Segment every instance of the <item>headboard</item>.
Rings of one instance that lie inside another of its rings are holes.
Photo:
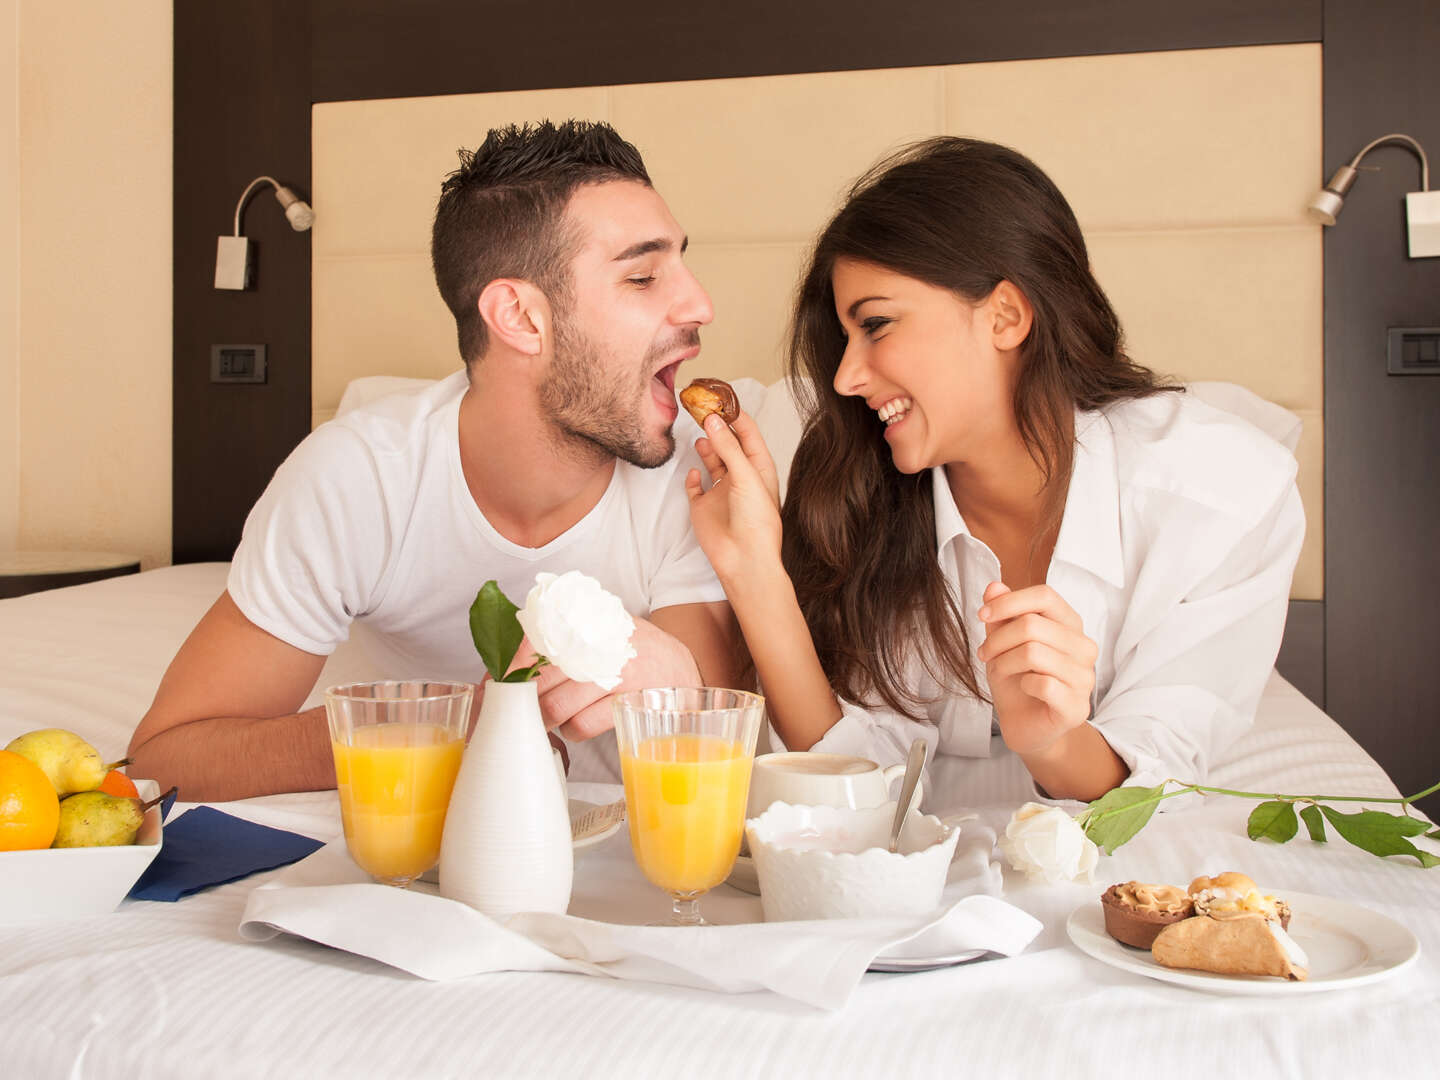
[[[715,301],[715,322],[702,333],[704,352],[683,374],[774,379],[780,375],[782,341],[802,258],[846,186],[885,152],[925,135],[961,134],[1003,141],[1033,158],[1066,193],[1085,232],[1096,274],[1120,314],[1134,359],[1169,375],[1239,383],[1298,414],[1306,425],[1296,454],[1309,529],[1291,593],[1295,599],[1319,600],[1323,591],[1322,436],[1322,257],[1320,229],[1302,214],[1321,168],[1321,53],[1316,43],[317,104],[312,114],[314,232],[312,323],[313,421],[330,418],[349,379],[366,375],[440,377],[459,367],[453,322],[432,281],[428,250],[431,217],[442,178],[456,166],[455,149],[475,147],[492,125],[547,118],[606,119],[642,151],[655,184],[690,237],[689,262]]]

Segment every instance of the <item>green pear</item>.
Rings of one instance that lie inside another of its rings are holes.
[[[109,769],[95,748],[77,735],[63,729],[51,728],[29,732],[11,741],[5,748],[32,761],[44,771],[61,798],[76,792],[89,791],[99,786]]]
[[[52,848],[132,845],[144,818],[144,810],[139,799],[111,795],[97,791],[86,791],[64,798],[60,804],[59,823]]]

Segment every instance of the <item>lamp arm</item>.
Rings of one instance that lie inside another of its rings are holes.
[[[234,222],[234,235],[238,237],[241,233],[241,217],[243,209],[248,199],[258,185],[269,182],[278,191],[281,186],[276,180],[266,174],[256,178],[244,189],[235,209]]]
[[[1421,167],[1421,191],[1429,191],[1429,175],[1428,160],[1424,150],[1417,140],[1407,135],[1399,133],[1392,133],[1380,137],[1374,140],[1361,149],[1349,163],[1351,169],[1357,168],[1362,158],[1373,149],[1388,142],[1398,142],[1408,145],[1419,158]]]

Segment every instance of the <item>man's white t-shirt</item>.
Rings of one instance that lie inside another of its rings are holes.
[[[573,527],[541,548],[523,548],[500,535],[480,512],[466,484],[459,457],[458,408],[468,384],[463,371],[422,390],[392,395],[350,412],[318,428],[284,461],[249,516],[229,574],[228,589],[238,608],[256,625],[302,651],[327,656],[357,627],[356,642],[368,653],[377,678],[424,677],[481,683],[486,672],[471,639],[467,613],[481,585],[493,578],[512,601],[521,606],[538,572],[582,571],[619,597],[631,615],[644,616],[669,606],[724,600],[724,593],[692,532],[684,480],[688,468],[700,466],[692,444],[700,432],[683,410],[675,428],[677,452],[664,466],[647,470],[617,461],[611,482],[597,505]],[[571,748],[573,778],[619,780],[614,737],[609,733]]]

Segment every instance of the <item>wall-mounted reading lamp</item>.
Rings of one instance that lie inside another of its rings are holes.
[[[1345,197],[1357,177],[1362,158],[1373,149],[1383,144],[1393,142],[1407,145],[1419,157],[1421,170],[1421,191],[1406,194],[1406,207],[1409,256],[1413,258],[1440,256],[1440,191],[1429,191],[1428,162],[1424,150],[1416,140],[1406,134],[1392,133],[1376,139],[1361,149],[1349,163],[1340,167],[1307,207],[1307,213],[1324,225],[1333,226],[1343,207]]]
[[[258,185],[268,183],[274,187],[276,197],[293,229],[300,233],[312,227],[315,217],[313,209],[292,191],[269,176],[261,176],[252,181],[244,190],[235,208],[233,236],[218,236],[214,288],[219,289],[245,290],[252,281],[253,265],[251,242],[241,232],[241,215],[248,199]]]

